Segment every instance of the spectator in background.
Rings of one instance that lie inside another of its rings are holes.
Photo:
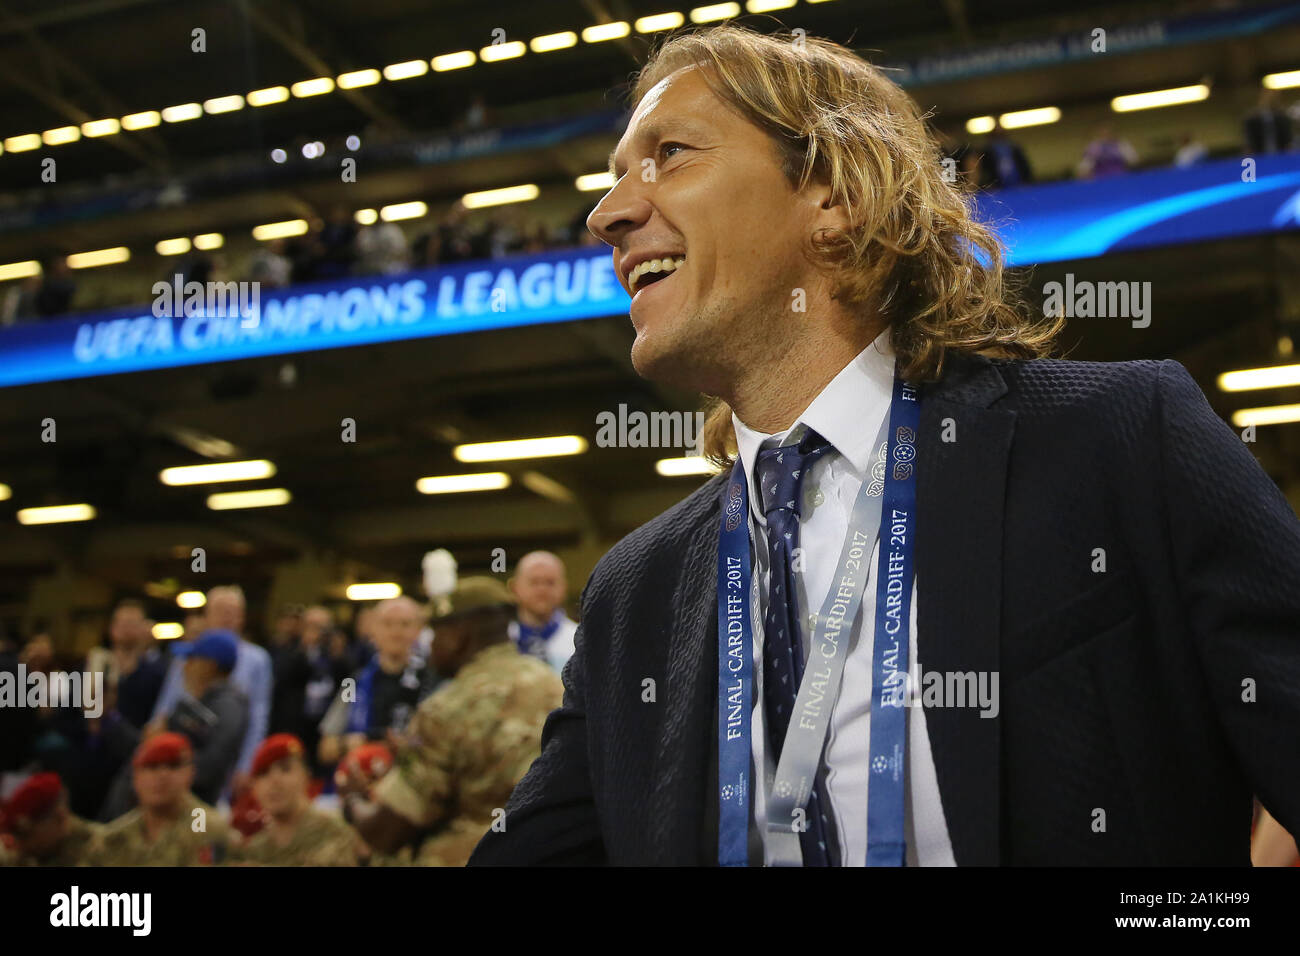
[[[42,277],[40,285],[35,294],[34,309],[36,315],[43,318],[58,316],[67,313],[70,309],[76,289],[65,255],[55,255],[42,261]]]
[[[345,753],[370,740],[396,744],[418,705],[435,687],[436,677],[420,656],[413,653],[424,621],[423,609],[411,598],[403,596],[380,602],[374,610],[374,639],[376,654],[368,664],[354,674],[354,695],[337,695],[321,723],[319,757],[321,764],[334,764]]]
[[[292,733],[304,742],[309,760],[313,760],[319,741],[319,726],[341,681],[353,670],[347,656],[336,658],[331,656],[328,644],[337,632],[332,613],[325,607],[317,605],[307,608],[302,615],[301,634],[296,647],[288,654],[277,682],[277,695],[282,695],[284,712],[283,730]]]
[[[1078,175],[1083,178],[1094,179],[1123,174],[1136,165],[1138,158],[1135,150],[1128,142],[1116,137],[1109,126],[1098,127],[1097,135],[1085,148],[1083,156],[1078,167]]]
[[[76,816],[69,810],[67,793],[56,773],[39,773],[29,778],[11,795],[0,813],[5,828],[15,839],[16,853],[15,859],[4,861],[6,865],[77,866],[88,862],[90,849],[99,832],[99,827]]]
[[[1291,119],[1277,104],[1277,91],[1268,88],[1261,90],[1257,106],[1245,116],[1243,123],[1248,155],[1262,155],[1285,152],[1290,148],[1293,133]]]
[[[362,228],[357,237],[358,265],[358,274],[373,275],[390,275],[402,272],[410,268],[410,255],[405,234],[396,223],[380,220]]]
[[[246,610],[246,603],[242,589],[237,586],[217,586],[208,591],[205,618],[206,626],[211,629],[231,631],[239,637],[237,659],[230,677],[231,683],[248,698],[249,718],[237,765],[236,789],[240,789],[254,753],[266,735],[270,715],[273,681],[270,657],[265,649],[243,638]],[[170,666],[151,720],[159,726],[172,711],[183,690],[182,661],[174,660]],[[173,651],[185,646],[184,642],[175,642]]]
[[[996,123],[985,143],[979,162],[980,185],[985,188],[996,189],[1010,188],[1033,182],[1033,173],[1027,158],[1020,146],[1012,141],[1000,124]]]
[[[293,265],[286,251],[285,239],[274,239],[262,245],[254,254],[250,260],[247,277],[249,281],[259,282],[264,289],[284,288],[290,284],[293,272]]]
[[[574,651],[577,626],[566,614],[564,607],[567,591],[566,568],[559,557],[547,551],[533,551],[522,557],[508,586],[517,602],[516,618],[509,627],[510,638],[521,653],[547,661],[559,674]]]
[[[76,759],[64,768],[63,775],[74,811],[85,816],[95,816],[104,805],[114,784],[140,739],[142,730],[150,719],[167,671],[167,663],[156,649],[143,602],[129,598],[118,602],[108,624],[110,648],[96,647],[87,655],[86,671],[104,673],[105,702],[101,717],[84,719],[84,733],[79,735]],[[123,798],[128,796],[124,779],[121,784]]]
[[[249,719],[249,704],[247,696],[232,685],[229,679],[237,661],[239,644],[237,636],[231,630],[207,630],[196,642],[176,648],[182,658],[186,695],[178,699],[166,721],[167,730],[184,734],[193,746],[195,772],[192,788],[199,797],[210,803],[216,803],[226,788],[238,762]]]
[[[314,272],[315,279],[326,280],[343,278],[351,274],[356,257],[357,223],[344,205],[335,205],[331,209],[318,236],[319,247],[318,258]]]
[[[1197,139],[1193,133],[1189,131],[1182,134],[1179,141],[1179,147],[1175,154],[1174,165],[1178,168],[1183,168],[1203,162],[1208,157],[1208,150],[1204,144]]]
[[[144,727],[151,717],[166,674],[166,664],[155,648],[144,603],[129,597],[117,603],[110,619],[109,632],[110,649],[97,648],[87,657],[87,671],[104,671],[106,689],[115,702],[116,711],[137,730]]]
[[[105,827],[89,853],[89,864],[99,866],[184,866],[223,863],[231,838],[230,829],[215,808],[201,800],[191,790],[195,772],[191,746],[184,735],[166,732],[153,736],[139,745],[132,762],[132,784],[138,805]],[[201,814],[203,829],[194,825]]]
[[[259,748],[252,765],[253,789],[264,815],[265,826],[232,853],[236,861],[278,866],[351,866],[357,863],[359,838],[351,827],[338,817],[313,808],[308,797],[310,779],[302,742],[290,734],[277,734],[267,738]]]
[[[367,844],[380,854],[391,854],[424,838],[415,862],[427,865],[464,866],[476,843],[494,823],[519,779],[539,754],[542,727],[548,714],[560,704],[564,689],[558,677],[541,662],[515,653],[508,636],[511,597],[504,585],[489,576],[463,578],[448,599],[449,613],[435,620],[434,663],[439,674],[448,678],[447,684],[420,704],[407,736],[397,752],[395,766],[373,787],[373,799],[352,790],[343,795],[346,814]]]

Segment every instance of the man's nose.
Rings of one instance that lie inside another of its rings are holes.
[[[618,246],[627,232],[643,224],[649,217],[651,208],[649,203],[627,186],[627,177],[615,186],[601,200],[587,218],[588,229],[598,238],[610,246]]]

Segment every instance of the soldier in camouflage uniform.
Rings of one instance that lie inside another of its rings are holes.
[[[56,773],[40,773],[26,780],[12,795],[3,808],[4,825],[13,839],[13,849],[7,852],[0,850],[0,865],[41,866],[68,866],[85,865],[89,851],[101,827],[81,819],[69,811],[67,795]]]
[[[492,826],[504,825],[503,808],[514,787],[540,753],[541,731],[547,715],[561,704],[563,689],[559,677],[542,661],[519,654],[508,638],[512,596],[504,585],[492,578],[465,578],[449,598],[450,613],[434,620],[433,664],[448,683],[421,703],[408,728],[394,766],[375,787],[372,800],[350,793],[345,799],[346,810],[368,844],[380,853],[390,853],[422,837],[414,862],[423,865],[463,866],[483,834]]]
[[[185,866],[223,863],[232,840],[230,828],[215,808],[198,799],[190,790],[194,776],[193,756],[190,744],[183,735],[168,732],[151,737],[140,745],[133,759],[133,783],[139,806],[108,824],[90,853],[92,864],[111,866]]]
[[[281,733],[267,738],[258,749],[251,766],[254,792],[267,820],[266,825],[231,854],[234,861],[277,866],[352,866],[357,864],[359,838],[350,826],[338,817],[313,807],[308,798],[309,774],[303,758],[304,748],[300,740],[291,734]]]

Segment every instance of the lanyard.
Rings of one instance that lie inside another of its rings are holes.
[[[906,729],[903,691],[906,680],[915,511],[915,437],[919,422],[919,398],[915,389],[895,377],[891,407],[874,446],[880,449],[855,503],[838,567],[838,585],[833,584],[810,638],[810,652],[767,806],[768,838],[775,863],[797,865],[802,861],[794,820],[806,805],[820,760],[853,625],[865,587],[870,554],[877,539],[882,542],[878,561],[872,721],[870,737],[871,785],[868,790],[868,865],[901,865],[903,861],[903,777]],[[753,619],[747,484],[742,463],[737,460],[727,487],[720,532],[718,573],[719,815],[719,864],[725,866],[747,866],[751,745]]]

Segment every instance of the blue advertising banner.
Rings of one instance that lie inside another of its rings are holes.
[[[1180,18],[1158,17],[1120,24],[1098,23],[1105,36],[1104,52],[1095,48],[1098,40],[1091,29],[944,52],[913,59],[880,61],[879,65],[891,70],[891,78],[904,87],[946,82],[1023,69],[1048,66],[1186,44],[1210,42],[1283,28],[1300,23],[1300,3],[1289,3],[1222,10]]]
[[[1221,160],[1179,169],[1156,169],[1088,182],[1064,182],[1028,186],[977,196],[978,217],[994,226],[1008,251],[1007,264],[1021,266],[1047,262],[1082,259],[1135,249],[1289,230],[1300,227],[1300,154]]]
[[[187,308],[184,298],[168,296],[176,305],[156,310],[153,306],[16,325],[0,331],[0,386],[7,386],[374,343],[626,313],[630,301],[615,276],[610,253],[603,247],[484,262],[480,261],[392,276],[378,276],[296,286],[260,295],[256,314],[245,317],[234,308]]]
[[[247,318],[231,308],[188,308],[187,296],[170,295],[167,309],[151,306],[19,324],[0,330],[0,387],[485,330],[626,314],[630,301],[615,276],[609,250],[596,246],[493,261],[474,262],[392,276],[360,277],[270,291],[260,297],[256,314]],[[979,217],[993,225],[1008,249],[1008,264],[1015,266],[1080,259],[1136,249],[1300,229],[1300,154],[1245,160],[1227,159],[1182,169],[1151,170],[1096,181],[1041,184],[979,195],[975,201]]]

